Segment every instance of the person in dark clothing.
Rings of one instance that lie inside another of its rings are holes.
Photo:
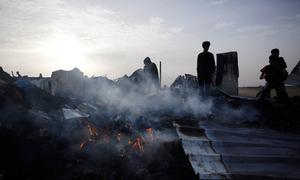
[[[203,52],[198,55],[197,62],[197,72],[198,82],[203,94],[206,95],[208,92],[212,83],[212,77],[215,70],[215,63],[214,56],[212,53],[208,52],[210,46],[210,42],[208,41],[202,42]]]
[[[145,77],[148,83],[152,84],[157,88],[159,88],[160,85],[159,82],[158,70],[156,64],[152,62],[150,58],[148,57],[147,56],[144,60],[144,71]]]
[[[284,85],[282,72],[285,62],[280,64],[278,62],[278,58],[272,54],[269,58],[269,60],[270,64],[261,69],[261,73],[260,79],[264,79],[266,80],[266,84],[260,94],[259,100],[264,100],[265,98],[270,96],[271,89],[275,89],[278,99],[278,101],[283,102],[288,102],[289,100],[289,98]]]
[[[288,72],[286,70],[287,66],[285,61],[283,57],[279,57],[279,51],[280,53],[279,49],[276,48],[271,50],[271,57],[269,59],[269,63],[274,65],[278,67],[281,70],[280,75],[280,79],[281,77],[282,81],[285,81],[286,80],[288,76]]]

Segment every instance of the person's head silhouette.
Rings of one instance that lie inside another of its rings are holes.
[[[206,52],[208,51],[210,46],[210,42],[209,41],[205,41],[202,43],[203,51]]]
[[[278,57],[280,52],[279,49],[275,48],[271,50],[271,55]]]
[[[148,57],[147,56],[144,60],[144,64],[147,65],[151,63],[151,59]]]

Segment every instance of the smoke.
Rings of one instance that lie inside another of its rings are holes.
[[[181,118],[192,117],[199,120],[214,117],[214,120],[229,123],[240,123],[256,121],[260,113],[252,106],[241,104],[238,106],[233,106],[226,102],[223,97],[203,97],[199,95],[199,89],[187,86],[181,88],[187,88],[184,95],[173,91],[170,89],[157,89],[154,82],[149,81],[150,77],[144,77],[142,70],[136,70],[130,77],[126,76],[113,81],[103,77],[83,78],[75,76],[73,81],[66,81],[65,84],[72,83],[68,86],[72,88],[72,95],[75,91],[75,98],[79,98],[84,102],[92,104],[96,107],[96,112],[83,112],[92,115],[91,120],[98,128],[103,128],[111,123],[120,122],[125,122],[137,129],[142,128],[149,128],[155,125],[160,128],[159,124],[167,117],[172,117]],[[62,91],[64,87],[57,86],[57,91]],[[77,90],[75,84],[81,84]]]
[[[148,114],[152,114],[161,115],[168,113],[170,115],[178,115],[182,116],[187,115],[192,115],[196,117],[203,116],[211,113],[211,109],[213,105],[212,100],[210,99],[205,100],[200,97],[197,92],[193,92],[186,97],[182,97],[168,89],[160,90],[156,89],[153,85],[145,83],[141,83],[137,84],[128,80],[124,82],[119,86],[106,83],[101,83],[100,87],[92,88],[86,96],[96,98],[100,102],[107,106],[114,107],[112,110],[120,112],[126,112],[128,116],[140,116]]]
[[[206,119],[213,114],[215,116],[214,121],[236,122],[240,123],[245,120],[250,120],[257,112],[250,106],[231,106],[221,97],[200,97],[198,89],[188,89],[185,94],[178,93],[170,89],[156,89],[153,84],[127,77],[113,81],[103,77],[95,78],[87,78],[68,76],[76,79],[74,80],[66,81],[51,87],[56,88],[54,92],[62,91],[67,96],[72,98],[68,101],[63,101],[59,98],[31,88],[20,86],[20,89],[27,89],[24,94],[35,94],[36,96],[27,95],[26,101],[30,100],[30,110],[24,109],[28,111],[26,121],[35,125],[27,132],[32,141],[28,147],[29,151],[40,139],[43,143],[37,150],[44,155],[42,160],[46,165],[49,159],[54,159],[53,162],[61,162],[64,171],[58,173],[67,174],[73,177],[72,173],[82,174],[82,170],[92,174],[96,174],[103,179],[117,179],[114,175],[121,175],[121,179],[139,179],[151,176],[147,179],[158,179],[162,177],[161,173],[173,176],[165,179],[176,179],[174,172],[182,172],[188,163],[184,153],[181,147],[173,124],[173,120],[192,118],[196,120]],[[67,119],[62,108],[67,108],[75,111],[89,116]],[[59,103],[52,103],[54,107],[46,111],[50,101],[59,101]],[[56,151],[59,155],[54,158],[50,155]],[[43,152],[49,148],[49,155]],[[130,178],[133,173],[137,178]],[[177,166],[172,169],[166,169],[173,166]],[[179,168],[179,164],[185,166]]]
[[[238,124],[254,122],[258,122],[260,115],[261,115],[259,111],[255,107],[247,105],[241,105],[237,108],[227,105],[223,105],[220,109],[219,116],[219,121],[225,123],[223,122],[230,124]]]

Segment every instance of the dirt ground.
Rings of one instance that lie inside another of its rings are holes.
[[[255,97],[256,95],[262,87],[239,87],[239,95],[242,96]],[[300,87],[294,86],[286,86],[286,88],[287,92],[290,97],[296,96],[300,96]],[[274,90],[272,90],[272,96],[276,96],[276,94]]]

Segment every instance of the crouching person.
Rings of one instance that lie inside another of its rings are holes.
[[[274,62],[273,58],[275,57],[271,55],[269,58],[269,60],[270,64],[266,66],[261,69],[261,74],[260,79],[264,79],[266,80],[266,84],[262,91],[258,100],[265,100],[270,94],[272,89],[275,89],[277,96],[279,102],[289,102],[289,98],[287,93],[285,87],[283,79],[283,72],[281,68],[276,63],[272,63]]]

